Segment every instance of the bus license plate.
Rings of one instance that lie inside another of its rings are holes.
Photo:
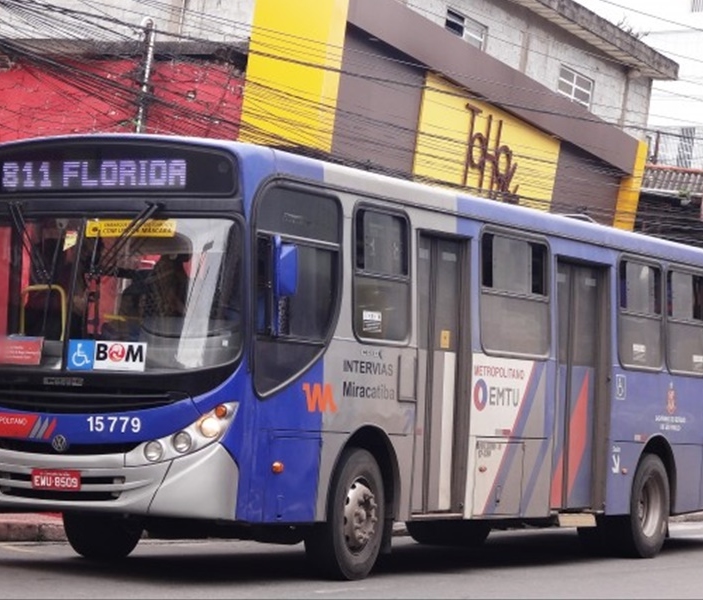
[[[76,491],[81,489],[81,482],[80,471],[74,470],[57,470],[33,469],[31,475],[32,489],[47,490]]]

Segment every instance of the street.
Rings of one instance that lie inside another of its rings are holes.
[[[661,555],[652,560],[598,559],[587,557],[582,551],[574,530],[492,532],[483,548],[471,551],[420,546],[407,537],[395,537],[392,556],[384,558],[368,579],[353,583],[315,580],[307,570],[302,546],[271,546],[248,542],[206,541],[195,542],[144,540],[125,563],[96,566],[77,557],[65,542],[7,542],[0,545],[0,571],[4,597],[13,598],[281,598],[541,598],[700,598],[703,587],[703,573],[699,567],[703,558],[703,522],[672,524],[671,535]]]

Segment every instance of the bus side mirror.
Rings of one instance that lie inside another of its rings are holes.
[[[295,295],[297,291],[298,261],[298,247],[294,244],[282,243],[280,236],[274,236],[274,251],[273,282],[275,301],[283,297]]]
[[[271,332],[273,336],[277,336],[288,329],[288,314],[286,298],[295,294],[297,290],[298,268],[298,248],[295,244],[283,243],[279,235],[273,237],[273,266],[272,270],[273,306],[274,313],[271,324]]]

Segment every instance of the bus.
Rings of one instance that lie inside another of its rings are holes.
[[[574,218],[359,169],[284,150],[231,141],[139,134],[91,134],[30,139],[0,145],[0,511],[61,513],[68,543],[88,560],[124,559],[142,539],[242,539],[302,546],[313,576],[351,580],[366,578],[391,547],[396,523],[420,544],[478,546],[496,529],[570,527],[589,551],[650,559],[662,550],[671,517],[703,509],[703,250]]]

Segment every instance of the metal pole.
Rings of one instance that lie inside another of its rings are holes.
[[[143,132],[146,118],[146,108],[148,100],[149,86],[150,75],[154,56],[155,34],[154,20],[148,16],[141,22],[145,32],[145,38],[147,51],[143,71],[139,101],[135,132],[139,133]]]

